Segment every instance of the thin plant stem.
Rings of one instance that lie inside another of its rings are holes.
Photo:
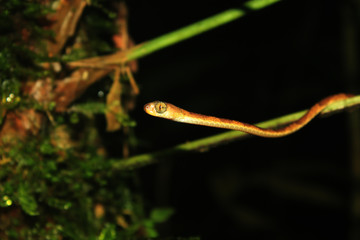
[[[127,53],[127,59],[128,61],[140,58],[145,56],[153,52],[174,44],[187,39],[195,36],[212,29],[235,20],[242,17],[246,15],[246,11],[239,9],[230,9],[220,13],[177,30],[161,36],[144,43],[137,47]],[[249,9],[255,11],[269,6],[281,0],[252,0],[245,3],[244,6]]]
[[[153,52],[190,38],[217,27],[237,19],[245,15],[245,11],[240,9],[230,9],[225,11],[205,19],[179,29],[156,38],[146,42],[142,44],[138,47],[133,49],[133,51],[129,51],[127,55],[127,60],[132,60],[140,58],[152,53]]]
[[[220,13],[194,23],[179,29],[139,44],[126,51],[123,51],[108,55],[84,59],[71,62],[68,63],[69,66],[76,67],[105,68],[103,67],[119,64],[123,64],[129,61],[141,58],[161,49],[175,44],[215,28],[240,18],[246,15],[246,11],[241,9],[236,8],[232,9],[229,9]],[[255,11],[271,5],[281,0],[253,0],[245,3],[244,5],[247,9]]]

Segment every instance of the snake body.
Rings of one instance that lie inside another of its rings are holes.
[[[352,95],[340,93],[325,98],[314,105],[299,119],[282,128],[276,129],[264,129],[250,124],[228,119],[214,117],[191,112],[185,110],[166,102],[156,101],[146,104],[144,107],[145,112],[153,116],[164,118],[179,122],[212,127],[234,130],[236,130],[263,137],[273,138],[286,136],[295,132],[302,128],[328,106],[334,102],[346,99],[352,96]]]

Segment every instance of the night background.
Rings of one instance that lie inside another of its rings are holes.
[[[51,204],[43,209],[46,194],[34,191],[40,213],[50,213],[47,222],[62,224],[63,239],[77,239],[73,236],[87,236],[79,239],[87,239],[93,232],[98,236],[101,228],[103,233],[129,231],[132,222],[137,226],[129,239],[143,239],[153,236],[163,239],[355,239],[360,238],[360,118],[358,110],[354,109],[315,119],[298,132],[282,138],[264,138],[253,136],[207,148],[159,158],[159,162],[128,171],[113,171],[107,165],[91,168],[91,178],[85,177],[81,170],[68,178],[58,192],[65,191],[59,199],[69,199],[76,212],[77,198],[87,197],[90,209],[97,206],[106,213],[87,218],[94,231],[83,229],[79,220],[79,232],[69,235],[65,222],[77,218],[82,219],[81,214],[55,210]],[[88,149],[93,146],[82,147],[79,153],[94,152],[105,152],[106,159],[122,159],[124,155],[123,140],[129,141],[130,156],[161,151],[180,144],[222,133],[226,130],[179,123],[153,117],[143,111],[144,104],[157,100],[168,102],[190,111],[254,124],[309,108],[323,98],[338,93],[359,94],[358,51],[360,1],[355,0],[337,1],[282,1],[256,11],[244,8],[243,1],[147,1],[125,1],[128,13],[128,33],[137,45],[232,8],[246,9],[246,16],[138,59],[138,69],[134,76],[140,90],[127,114],[137,124],[124,131],[106,132],[106,116],[97,113],[91,120],[81,116],[80,123],[70,124],[72,116],[69,112],[53,113],[57,122],[58,115],[65,114],[64,121],[72,130],[71,136],[80,141],[87,127],[94,125],[98,134],[93,151]],[[88,87],[73,105],[90,101],[105,102],[113,81],[111,76]],[[140,219],[154,208],[172,208],[174,212],[167,220],[155,225],[159,235],[145,235],[141,229],[151,229]],[[102,18],[112,11],[113,1],[95,1],[94,5],[85,8],[75,35],[89,23],[94,15]],[[25,209],[20,198],[19,205],[29,216],[14,210],[16,206],[0,208],[0,222],[10,216],[21,219],[27,227],[39,216]],[[123,208],[123,186],[139,198],[143,211],[118,212]],[[74,169],[71,152],[57,164],[57,172]],[[73,196],[65,189],[77,181],[90,189]],[[111,42],[111,34],[87,29],[90,35]],[[45,178],[46,192],[56,195],[58,188],[53,188],[57,183]],[[13,196],[15,204],[17,194],[0,187],[0,195]],[[0,229],[0,237],[14,240],[4,227]],[[15,178],[0,172],[1,184]],[[46,153],[44,159],[51,159],[55,153]],[[7,150],[0,150],[0,154],[7,154]],[[57,214],[67,220],[56,219]],[[2,226],[14,226],[7,222]],[[66,76],[56,73],[57,78]],[[70,39],[68,45],[77,41]],[[99,51],[99,55],[110,54]],[[18,239],[37,239],[23,237]]]
[[[134,115],[138,123],[135,134],[144,141],[141,152],[158,150],[188,141],[220,133],[224,130],[177,123],[145,115],[140,106],[154,100],[167,101],[190,111],[252,123],[258,122],[307,108],[326,96],[341,92],[358,93],[356,78],[349,77],[347,45],[347,34],[352,25],[359,26],[350,2],[338,1],[284,1],[223,26],[141,59],[137,79],[142,89]],[[351,147],[349,117],[345,112],[327,118],[317,119],[295,134],[279,139],[268,139],[253,137],[217,147],[201,153],[192,153],[168,158],[158,164],[141,169],[142,187],[150,204],[173,206],[177,212],[163,229],[166,234],[178,236],[200,236],[204,239],[239,239],[243,238],[292,239],[345,239],[350,237],[351,228],[352,178]],[[236,6],[236,1],[229,2],[209,1],[205,4],[192,1],[171,2],[165,1],[129,2],[130,17],[129,21],[131,34],[136,41],[141,42]]]

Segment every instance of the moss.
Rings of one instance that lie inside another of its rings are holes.
[[[115,222],[116,217],[125,208],[139,221],[143,218],[139,215],[135,215],[143,212],[142,203],[137,201],[138,198],[127,185],[131,182],[132,174],[122,175],[111,173],[110,166],[103,157],[99,157],[96,153],[96,149],[89,148],[86,155],[80,156],[75,152],[69,151],[66,157],[59,161],[58,154],[63,150],[51,144],[50,139],[42,141],[33,140],[24,144],[19,144],[17,148],[13,148],[7,155],[11,160],[11,164],[4,165],[0,170],[1,181],[0,196],[3,196],[1,207],[20,206],[22,210],[21,215],[38,216],[33,220],[37,225],[23,225],[21,235],[40,239],[44,239],[47,235],[56,233],[65,236],[71,236],[75,239],[85,239],[89,236],[93,236],[100,233],[107,236],[109,230],[103,229],[102,225],[108,221]],[[94,214],[95,204],[105,205],[108,212],[106,217],[97,218]],[[43,233],[47,223],[47,219],[52,219],[51,229]],[[9,235],[15,232],[10,229],[15,229],[17,224],[10,224],[7,230]],[[134,222],[135,226],[140,227],[140,222]]]
[[[37,63],[41,62],[44,58],[42,55],[31,50],[42,45],[44,38],[52,36],[51,32],[39,26],[39,19],[43,17],[52,10],[47,7],[39,3],[41,1],[33,1],[33,2],[13,0],[9,0],[0,5],[0,32],[2,33],[0,37],[0,80],[15,79],[19,81],[25,81],[30,77],[35,78],[49,74],[48,71],[42,69],[37,66]]]

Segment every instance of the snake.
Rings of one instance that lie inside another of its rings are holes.
[[[185,110],[174,105],[173,104],[161,101],[156,101],[148,103],[144,105],[144,111],[148,114],[153,116],[171,120],[178,122],[205,126],[226,129],[241,131],[253,135],[270,138],[274,138],[286,136],[297,131],[306,125],[328,106],[337,101],[341,101],[353,96],[349,94],[339,93],[325,98],[313,105],[304,115],[297,120],[281,128],[275,129],[270,129],[263,128],[250,124],[238,121],[195,113]]]

